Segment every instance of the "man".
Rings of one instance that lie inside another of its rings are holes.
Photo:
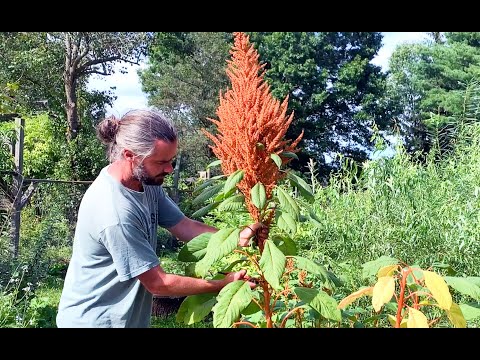
[[[162,186],[164,177],[173,171],[173,163],[177,150],[177,135],[173,124],[156,112],[144,110],[135,110],[127,113],[119,120],[113,117],[102,120],[97,129],[97,133],[102,142],[108,146],[110,164],[104,168],[86,192],[80,204],[71,260],[67,272],[56,319],[58,327],[149,327],[153,295],[166,296],[183,296],[220,291],[228,283],[239,280],[249,281],[245,270],[229,273],[221,280],[208,280],[166,273],[161,267],[156,253],[157,237],[157,225],[166,228],[181,241],[187,241],[204,232],[217,232],[216,228],[186,217],[177,206],[166,194]],[[239,246],[246,246],[253,235],[258,231],[268,231],[258,222],[245,228],[240,234]],[[254,282],[249,282],[251,288],[255,287]]]

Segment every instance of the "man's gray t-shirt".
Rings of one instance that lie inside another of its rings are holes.
[[[160,264],[156,254],[157,238],[157,224],[163,227],[175,226],[185,216],[178,207],[166,194],[161,186],[144,186],[144,192],[135,191],[125,187],[108,173],[106,166],[86,192],[80,204],[73,246],[72,256],[67,272],[56,319],[58,327],[148,327],[150,323],[152,302],[153,297],[135,277]]]

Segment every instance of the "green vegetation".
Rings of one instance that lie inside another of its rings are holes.
[[[378,33],[250,33],[266,65],[266,76],[274,94],[280,98],[289,95],[290,111],[295,110],[292,134],[305,127],[308,135],[300,146],[305,149],[292,164],[297,172],[314,190],[314,201],[310,203],[286,183],[285,188],[299,204],[301,214],[308,214],[314,221],[300,222],[293,237],[299,255],[321,264],[339,278],[343,284],[329,290],[337,303],[362,287],[372,286],[378,279],[364,274],[365,266],[384,256],[397,259],[399,263],[440,274],[446,281],[454,303],[468,305],[461,308],[468,327],[480,327],[480,233],[477,228],[480,221],[480,93],[478,73],[480,33],[432,33],[433,40],[420,44],[399,46],[392,55],[389,72],[384,75],[368,62],[378,51],[381,39]],[[71,249],[78,205],[88,184],[38,183],[21,213],[19,257],[11,257],[11,204],[16,194],[12,186],[13,157],[10,146],[14,138],[13,123],[6,114],[19,113],[25,121],[24,174],[26,178],[73,180],[92,180],[105,164],[104,150],[96,139],[93,127],[103,115],[105,106],[112,102],[112,93],[87,92],[85,73],[78,73],[76,115],[65,113],[66,97],[63,78],[65,54],[61,34],[33,33],[1,33],[0,43],[0,327],[55,327],[55,316]],[[218,91],[225,87],[224,66],[232,36],[228,33],[155,33],[150,61],[141,78],[150,103],[165,111],[179,125],[182,145],[181,179],[194,178],[213,160],[205,138],[199,131],[218,104]],[[361,297],[344,309],[342,323],[309,320],[304,326],[340,327],[359,326],[391,326],[387,318],[375,312],[370,297]],[[160,230],[157,250],[166,271],[184,274],[186,264],[176,261],[180,247],[165,231]],[[216,210],[202,217],[203,221],[223,228],[248,223],[248,214]],[[189,216],[201,207],[194,200],[191,182],[180,184],[180,205]],[[152,327],[212,327],[211,318],[189,326],[177,323],[173,315],[152,318]],[[380,156],[393,136],[399,145],[391,158]],[[338,134],[364,147],[355,149],[338,142]],[[125,53],[127,58],[145,50],[144,44],[137,49],[132,38],[132,53]],[[308,273],[303,281],[314,286],[322,285]],[[451,323],[443,316],[434,326],[451,327]],[[376,146],[377,154],[365,162],[367,150]],[[391,302],[383,304],[390,315],[395,311]],[[333,163],[325,163],[324,152],[334,156]],[[468,278],[468,286],[457,282],[452,278]],[[74,141],[67,135],[79,124]],[[25,182],[21,185],[24,192],[30,183]]]

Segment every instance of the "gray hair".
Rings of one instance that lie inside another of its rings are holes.
[[[107,153],[110,164],[120,158],[123,149],[130,150],[139,156],[145,157],[150,155],[153,152],[155,140],[160,140],[172,143],[177,140],[177,132],[172,122],[157,112],[150,110],[131,110],[118,119],[113,116],[105,119],[98,124],[97,129],[97,135],[101,142],[107,146]]]

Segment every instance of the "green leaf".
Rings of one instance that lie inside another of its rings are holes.
[[[223,162],[219,159],[217,160],[216,160],[210,163],[206,166],[206,169],[220,165]]]
[[[466,321],[470,321],[475,320],[480,318],[480,305],[476,304],[460,304],[459,306]]]
[[[289,213],[296,222],[299,219],[300,211],[299,207],[295,200],[285,191],[280,187],[276,187],[276,192],[278,199],[280,203],[281,209]]]
[[[444,279],[448,285],[457,291],[463,294],[467,295],[471,297],[480,303],[480,287],[473,282],[467,278],[445,276]]]
[[[213,233],[209,241],[207,246],[207,250],[205,255],[197,264],[199,265],[195,267],[195,272],[200,276],[204,277],[211,265],[222,258],[226,255],[231,253],[237,246],[239,241],[239,237],[240,229],[232,228],[227,228],[225,229],[221,229],[215,233]]]
[[[181,304],[176,315],[176,321],[187,325],[191,325],[198,322],[202,320],[210,313],[212,308],[216,302],[216,294],[212,293],[208,293],[206,294],[202,294],[187,296]]]
[[[281,229],[287,232],[291,235],[294,236],[297,230],[297,224],[290,214],[279,211],[276,212],[277,220],[277,226]]]
[[[292,256],[298,269],[307,271],[308,272],[318,276],[323,281],[327,281],[329,280],[329,276],[326,268],[322,265],[318,264],[313,261],[303,257],[296,256]]]
[[[297,254],[297,247],[295,243],[290,237],[277,234],[275,234],[271,239],[277,247],[283,254],[287,256],[290,255],[292,256]]]
[[[222,201],[218,208],[219,211],[235,211],[244,210],[244,202],[245,198],[243,194],[236,194]]]
[[[221,203],[219,202],[213,202],[203,207],[195,212],[190,216],[193,218],[200,218],[205,215],[210,211],[215,208]]]
[[[287,178],[289,179],[293,186],[297,187],[303,197],[308,201],[313,201],[314,199],[314,195],[310,185],[307,183],[301,178],[290,171],[289,173],[288,171]]]
[[[381,257],[375,260],[367,262],[361,266],[363,267],[362,274],[363,279],[370,277],[371,276],[375,276],[380,268],[390,265],[399,264],[399,262],[397,259],[386,256],[381,256]]]
[[[215,195],[222,189],[224,185],[221,183],[219,184],[213,185],[207,188],[200,194],[195,198],[192,200],[192,204],[195,205],[201,204],[205,202],[207,200],[211,198]]]
[[[260,182],[259,182],[255,184],[255,185],[251,190],[250,194],[251,196],[252,203],[260,210],[264,208],[266,201],[266,193],[264,185]]]
[[[213,324],[215,328],[229,328],[234,322],[238,320],[242,312],[250,303],[252,299],[252,292],[248,283],[242,280],[235,281],[228,284],[220,291],[217,297],[217,302],[213,308]]]
[[[338,305],[335,299],[323,291],[309,288],[297,287],[294,290],[295,294],[303,301],[308,304],[316,311],[321,314],[324,318],[340,322],[342,320],[341,315],[341,311],[337,307]]]
[[[243,179],[244,175],[244,171],[239,169],[232,173],[227,179],[224,185],[223,193],[227,193],[233,189],[235,189],[237,184]]]
[[[214,184],[219,178],[225,177],[225,175],[218,175],[206,180],[194,189],[193,194],[197,194],[205,188],[210,186]]]
[[[273,152],[270,156],[280,170],[282,164],[282,160],[279,155],[278,155],[274,153]]]
[[[194,262],[198,261],[203,258],[207,250],[207,246],[212,234],[207,232],[208,233],[203,233],[195,237],[183,245],[178,254],[178,260],[184,262]]]
[[[280,279],[284,272],[285,268],[286,257],[275,245],[270,239],[265,242],[263,253],[259,262],[260,267],[266,280],[273,288],[277,290],[281,290]]]
[[[296,153],[290,152],[283,152],[279,154],[283,157],[289,158],[293,158],[297,160],[298,160],[298,155],[297,157]]]

